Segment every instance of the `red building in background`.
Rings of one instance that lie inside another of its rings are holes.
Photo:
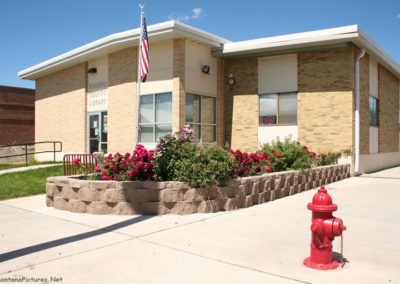
[[[33,89],[15,87],[5,86],[0,86],[0,145],[16,144],[23,143],[29,143],[34,142],[34,131],[35,127],[34,123],[35,119],[35,90]]]

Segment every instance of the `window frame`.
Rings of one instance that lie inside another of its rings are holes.
[[[203,95],[195,93],[187,92],[185,98],[185,124],[189,124],[193,129],[195,133],[195,137],[196,135],[196,130],[194,126],[198,126],[199,131],[198,135],[199,139],[195,138],[197,142],[204,143],[213,143],[217,142],[217,97],[207,95]],[[188,100],[187,102],[188,95],[194,96],[199,98],[199,107],[198,111],[199,115],[199,122],[187,121]],[[209,98],[213,99],[213,103],[214,123],[209,123],[203,122],[203,99],[205,98]],[[214,127],[213,136],[213,141],[210,141],[204,142],[203,135],[204,131],[203,130],[203,126],[206,127]]]
[[[298,91],[293,91],[289,92],[285,92],[267,93],[259,94],[258,111],[259,123],[259,127],[278,126],[286,126],[297,125],[298,123]],[[280,113],[279,115],[280,110],[279,105],[280,107],[280,97],[284,96],[288,96],[286,95],[295,95],[296,97],[296,111],[295,115],[296,119],[296,122],[292,123],[279,123],[279,121]],[[262,112],[261,105],[261,100],[263,96],[272,96],[272,95],[276,96],[275,107],[276,113],[275,118],[270,118],[276,123],[262,123],[261,112]]]
[[[172,92],[164,92],[160,93],[146,94],[140,95],[139,114],[139,134],[138,132],[139,137],[138,141],[141,143],[157,143],[159,138],[158,136],[157,138],[157,126],[170,126],[169,129],[172,130],[168,133],[172,133],[173,112],[173,108],[172,104],[173,100],[172,96]],[[167,122],[161,121],[157,121],[158,116],[157,109],[157,97],[163,95],[169,95],[170,97],[170,102],[171,106],[170,113],[171,121]],[[141,122],[142,118],[141,112],[142,106],[142,97],[152,96],[152,121],[150,122]],[[152,130],[152,141],[143,141],[142,138],[141,131],[142,133],[142,128],[147,127],[148,127],[151,126]]]
[[[379,100],[377,97],[370,95],[369,98],[369,126],[374,127],[379,127]],[[373,105],[373,109],[371,109],[371,98],[374,102]],[[374,112],[376,117],[372,117],[374,116]]]

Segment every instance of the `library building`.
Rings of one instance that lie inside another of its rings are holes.
[[[132,152],[138,142],[148,148],[154,148],[161,136],[179,131],[185,124],[190,124],[199,143],[214,143],[245,151],[255,151],[263,144],[290,136],[314,151],[347,151],[351,153],[346,162],[350,162],[353,174],[369,172],[400,164],[399,116],[400,78],[400,66],[357,25],[235,42],[177,21],[170,21],[147,26],[149,53],[149,68],[146,80],[138,85],[138,57],[141,32],[139,28],[107,36],[18,72],[19,78],[36,81],[35,100],[35,141],[61,141],[63,152],[59,153],[60,160],[64,154],[102,152],[107,153]]]

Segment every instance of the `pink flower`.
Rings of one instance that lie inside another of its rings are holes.
[[[81,159],[79,158],[74,158],[72,161],[73,164],[76,165],[80,164],[81,163]]]
[[[281,158],[285,156],[284,155],[283,153],[277,153],[276,156],[277,158]]]
[[[268,172],[272,172],[272,166],[270,165],[266,167],[266,171]]]
[[[111,180],[111,178],[107,173],[103,172],[102,175],[102,180]]]
[[[101,172],[101,166],[100,165],[96,165],[95,170],[97,172]]]

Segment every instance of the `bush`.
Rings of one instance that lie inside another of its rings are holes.
[[[266,144],[262,147],[262,151],[268,155],[272,155],[273,159],[272,164],[274,171],[299,170],[310,168],[312,164],[311,159],[312,154],[306,151],[307,147],[301,145],[296,141],[290,137],[286,137],[284,141],[279,141],[281,139],[273,140],[271,144]]]
[[[269,144],[265,144],[260,151],[249,153],[231,149],[228,151],[216,146],[207,147],[193,143],[193,131],[188,124],[183,129],[174,135],[167,135],[161,138],[155,151],[149,151],[142,145],[138,144],[132,155],[127,152],[124,156],[119,153],[108,155],[102,166],[96,165],[96,174],[92,179],[114,180],[118,181],[133,180],[143,180],[176,181],[186,182],[195,187],[202,187],[222,183],[231,177],[243,177],[272,172],[307,169],[313,166],[319,166],[335,164],[340,154],[331,151],[318,155],[288,136],[283,142],[278,139]]]
[[[185,182],[189,183],[192,187],[203,187],[214,184],[218,184],[229,178],[229,175],[234,163],[232,158],[227,151],[215,146],[208,148],[192,143],[193,133],[189,125],[188,125],[174,136],[168,135],[160,139],[160,143],[157,146],[153,163],[155,175],[157,180],[171,180]]]
[[[326,151],[328,152],[326,153],[322,153],[318,155],[317,154],[314,160],[313,158],[313,165],[314,167],[330,165],[335,164],[337,164],[339,156],[340,158],[342,154],[339,152]]]
[[[173,180],[174,174],[174,170],[172,162],[180,159],[180,157],[185,154],[182,153],[184,146],[188,144],[192,141],[193,137],[193,132],[187,124],[182,130],[175,135],[169,134],[161,138],[155,150],[153,163],[154,167],[155,179],[163,181]]]
[[[109,154],[106,159],[102,167],[98,165],[96,169],[98,179],[107,180],[123,181],[130,180],[130,181],[137,180],[146,180],[153,179],[154,174],[153,169],[153,165],[152,163],[154,151],[150,150],[149,152],[143,145],[139,144],[135,147],[133,154],[127,153],[124,156],[117,152],[115,155]]]
[[[185,182],[189,183],[192,187],[204,187],[209,185],[220,184],[227,180],[233,166],[233,157],[226,151],[216,146],[210,148],[206,148],[193,144],[186,143],[188,144],[183,145],[181,154],[178,159],[171,160],[171,166],[173,169],[173,180]]]
[[[272,168],[271,164],[272,158],[261,153],[251,153],[241,152],[240,150],[236,150],[230,149],[229,151],[231,155],[235,158],[235,164],[231,171],[231,177],[241,177],[255,175],[266,172],[271,172]]]

